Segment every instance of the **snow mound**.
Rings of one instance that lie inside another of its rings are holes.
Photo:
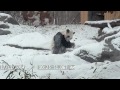
[[[89,39],[80,40],[79,39],[75,40],[75,42],[76,48],[89,44],[96,43],[98,41]]]
[[[110,28],[106,27],[101,31],[106,34],[111,33],[115,31],[120,31],[120,27]]]
[[[113,29],[106,27],[101,31],[107,34],[108,33],[113,32]]]
[[[98,60],[96,59],[99,58],[101,54],[104,47],[104,46],[103,42],[99,42],[101,43],[95,43],[89,44],[82,46],[79,48],[73,51],[74,55],[78,56],[83,59],[89,62],[93,62]]]
[[[120,51],[120,37],[117,38],[111,41],[114,47],[115,48]]]
[[[46,39],[48,38],[44,37],[45,36],[37,32],[33,32],[35,33],[27,33],[18,35],[13,37],[8,40],[5,44],[10,45],[17,45],[23,47],[33,47],[42,48],[49,49],[50,47],[50,42]]]
[[[8,14],[2,13],[0,13],[0,18],[4,16],[5,17],[11,18],[12,16]]]

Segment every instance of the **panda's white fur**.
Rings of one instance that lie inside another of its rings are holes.
[[[66,31],[60,32],[63,34],[61,35],[65,35],[64,36],[66,40],[66,41],[70,41],[73,37],[73,35],[76,33],[72,31],[71,30],[68,34]],[[68,37],[69,36],[71,37]]]
[[[65,35],[64,36],[67,42],[68,41],[69,42],[72,38],[73,40],[73,35],[76,33],[68,29],[59,33],[63,34],[61,35]],[[51,49],[51,50],[53,54],[53,49],[55,45],[54,44],[54,37],[52,40]],[[72,42],[73,46],[73,48],[75,44],[73,43]],[[69,33],[66,31],[69,30]]]

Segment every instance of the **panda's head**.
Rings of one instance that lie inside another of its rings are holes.
[[[73,37],[73,35],[76,33],[72,31],[71,32],[68,28],[64,33],[64,38],[65,36],[66,41],[70,41]]]

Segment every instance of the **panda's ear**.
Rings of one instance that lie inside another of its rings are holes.
[[[66,33],[69,33],[71,31],[68,29],[67,28]]]
[[[75,34],[75,32],[72,33]]]

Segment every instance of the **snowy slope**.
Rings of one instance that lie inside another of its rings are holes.
[[[89,64],[83,64],[79,69],[80,72],[83,72],[79,74],[79,76],[75,78],[78,79],[120,79],[120,75],[119,77],[120,73],[120,62],[111,62],[107,61],[105,62],[99,63],[101,62],[97,63],[93,63],[88,65]]]
[[[9,44],[18,45],[24,47],[29,47],[27,46],[32,47],[36,47],[41,48],[50,49],[50,41],[46,40],[49,38],[44,37],[44,36],[37,32],[33,32],[35,33],[27,33],[15,36],[16,37],[11,38],[5,43],[3,44]]]

